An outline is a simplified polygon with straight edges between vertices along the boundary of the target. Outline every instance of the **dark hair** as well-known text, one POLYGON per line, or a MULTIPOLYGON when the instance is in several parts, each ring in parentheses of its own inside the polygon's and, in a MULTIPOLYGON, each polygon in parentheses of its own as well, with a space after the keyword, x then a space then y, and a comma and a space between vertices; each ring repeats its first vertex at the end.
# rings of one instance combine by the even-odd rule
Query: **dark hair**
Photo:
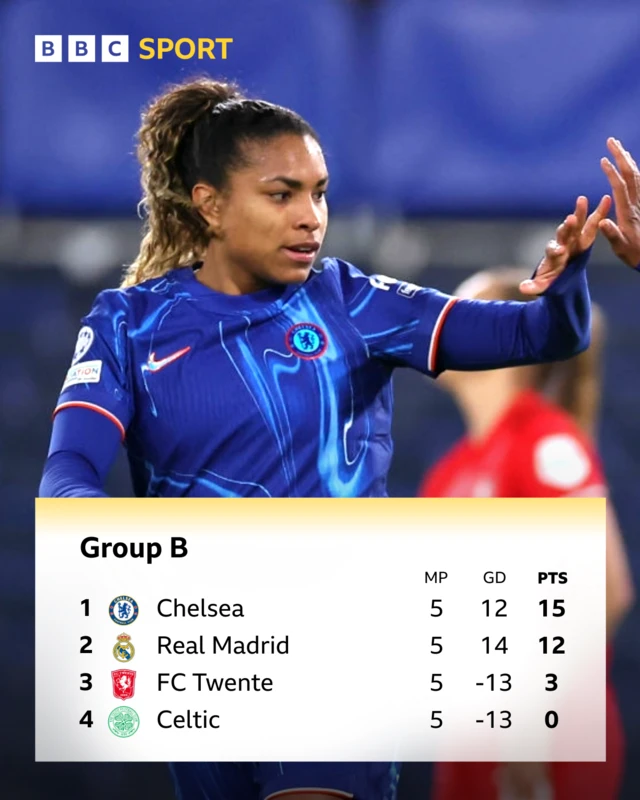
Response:
POLYGON ((145 230, 138 257, 127 269, 122 286, 130 286, 160 275, 177 266, 201 259, 213 234, 192 202, 191 191, 196 183, 203 180, 218 189, 225 189, 231 171, 246 164, 245 144, 252 141, 264 141, 283 134, 309 135, 319 142, 319 136, 304 119, 290 109, 263 101, 246 98, 236 84, 200 78, 170 87, 150 103, 143 113, 138 138, 137 156, 141 166, 142 199, 140 205, 146 212, 145 230))

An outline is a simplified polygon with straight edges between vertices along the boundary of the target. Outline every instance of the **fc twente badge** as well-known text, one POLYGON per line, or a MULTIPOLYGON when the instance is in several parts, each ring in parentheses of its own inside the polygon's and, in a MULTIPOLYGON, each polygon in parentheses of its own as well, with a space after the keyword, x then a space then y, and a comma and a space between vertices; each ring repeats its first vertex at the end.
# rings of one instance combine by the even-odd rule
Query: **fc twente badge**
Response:
POLYGON ((133 697, 135 690, 135 682, 136 672, 128 669, 120 669, 111 672, 112 676, 113 692, 114 696, 121 700, 126 700, 133 697))
POLYGON ((113 648, 113 656, 120 662, 127 663, 135 656, 135 649, 129 635, 125 634, 122 634, 117 637, 118 640, 113 648))

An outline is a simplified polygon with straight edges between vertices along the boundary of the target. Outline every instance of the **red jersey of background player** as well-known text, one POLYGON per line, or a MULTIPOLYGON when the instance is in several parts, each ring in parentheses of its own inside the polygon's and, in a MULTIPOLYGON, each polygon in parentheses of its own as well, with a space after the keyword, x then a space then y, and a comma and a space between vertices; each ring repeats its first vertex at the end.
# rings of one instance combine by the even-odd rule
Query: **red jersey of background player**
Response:
POLYGON ((466 436, 450 450, 424 478, 419 492, 420 496, 439 497, 556 497, 581 495, 602 496, 606 495, 605 482, 600 464, 593 446, 568 413, 549 402, 541 394, 529 390, 523 391, 482 442, 473 442, 466 436))
MULTIPOLYGON (((604 496, 606 492, 603 472, 593 445, 569 414, 533 391, 527 390, 519 394, 482 442, 475 442, 465 437, 449 451, 424 478, 418 494, 427 497, 529 497, 604 496)), ((552 795, 543 795, 550 800, 611 800, 617 797, 622 770, 623 736, 619 714, 613 690, 607 687, 607 763, 557 763, 548 765, 552 795)), ((498 787, 496 763, 444 763, 435 765, 433 800, 501 800, 498 787)))

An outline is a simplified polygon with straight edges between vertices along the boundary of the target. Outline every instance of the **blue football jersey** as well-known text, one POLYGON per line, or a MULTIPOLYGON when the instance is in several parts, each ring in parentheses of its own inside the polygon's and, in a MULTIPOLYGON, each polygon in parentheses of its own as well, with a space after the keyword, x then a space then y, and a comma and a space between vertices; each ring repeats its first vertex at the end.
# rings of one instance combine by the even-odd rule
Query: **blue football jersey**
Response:
POLYGON ((234 296, 217 293, 199 282, 192 267, 180 268, 131 288, 102 291, 84 322, 56 410, 77 406, 91 408, 111 418, 125 440, 136 496, 190 496, 359 497, 384 496, 391 457, 392 374, 395 367, 408 366, 434 376, 439 330, 454 299, 437 291, 379 276, 368 277, 351 265, 338 259, 324 259, 304 284, 273 287, 255 294, 234 296))

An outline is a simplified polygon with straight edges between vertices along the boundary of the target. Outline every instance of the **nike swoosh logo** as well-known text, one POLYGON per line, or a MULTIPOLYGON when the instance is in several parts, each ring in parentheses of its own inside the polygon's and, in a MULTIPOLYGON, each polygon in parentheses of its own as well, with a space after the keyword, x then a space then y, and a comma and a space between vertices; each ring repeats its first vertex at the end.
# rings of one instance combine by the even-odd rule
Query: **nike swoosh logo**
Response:
POLYGON ((147 362, 144 366, 145 369, 152 372, 157 372, 177 360, 191 350, 191 346, 188 346, 175 352, 157 361, 155 352, 151 353, 147 362))

